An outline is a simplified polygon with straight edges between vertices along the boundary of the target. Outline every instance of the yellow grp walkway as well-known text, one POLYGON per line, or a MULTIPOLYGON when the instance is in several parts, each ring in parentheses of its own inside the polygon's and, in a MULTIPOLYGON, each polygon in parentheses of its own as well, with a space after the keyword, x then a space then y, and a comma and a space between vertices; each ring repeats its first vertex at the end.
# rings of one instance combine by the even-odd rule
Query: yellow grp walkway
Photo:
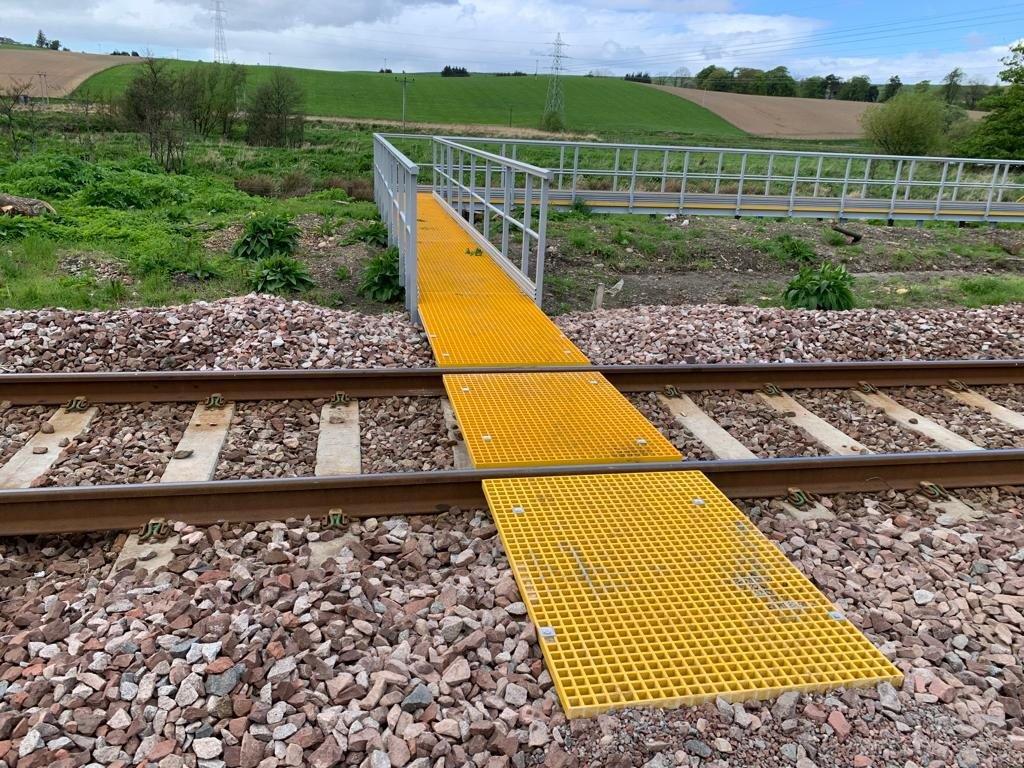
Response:
MULTIPOLYGON (((736 700, 773 696, 787 690, 810 690, 902 680, 901 674, 782 554, 701 472, 673 472, 487 480, 483 488, 563 707, 569 717, 592 715, 615 707, 692 704, 722 696, 736 700)), ((475 468, 487 468, 681 461, 681 454, 603 377, 592 372, 458 373, 460 367, 531 367, 588 365, 587 359, 528 298, 431 194, 418 197, 419 312, 439 366, 454 369, 444 382, 475 468)))

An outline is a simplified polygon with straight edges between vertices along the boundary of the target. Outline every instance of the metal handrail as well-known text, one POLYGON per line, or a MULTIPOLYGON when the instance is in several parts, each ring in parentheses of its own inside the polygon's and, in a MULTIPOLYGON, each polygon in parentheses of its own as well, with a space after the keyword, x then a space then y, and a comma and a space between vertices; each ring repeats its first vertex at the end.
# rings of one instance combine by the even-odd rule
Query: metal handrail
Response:
POLYGON ((432 189, 435 196, 479 245, 538 305, 542 304, 548 197, 554 171, 461 144, 442 137, 433 137, 432 189), (522 235, 518 266, 511 256, 511 231, 514 227, 522 235), (492 221, 500 221, 500 235, 497 243, 492 242, 492 221), (531 224, 535 214, 537 218, 536 228, 531 224), (535 193, 537 207, 534 215, 535 193), (522 176, 522 185, 516 180, 522 176), (516 214, 521 205, 522 214, 516 214))
POLYGON ((373 139, 374 197, 383 222, 387 225, 389 246, 397 246, 399 253, 399 282, 405 289, 405 305, 414 323, 419 322, 418 304, 417 220, 416 215, 419 167, 394 146, 383 134, 374 133, 373 139))

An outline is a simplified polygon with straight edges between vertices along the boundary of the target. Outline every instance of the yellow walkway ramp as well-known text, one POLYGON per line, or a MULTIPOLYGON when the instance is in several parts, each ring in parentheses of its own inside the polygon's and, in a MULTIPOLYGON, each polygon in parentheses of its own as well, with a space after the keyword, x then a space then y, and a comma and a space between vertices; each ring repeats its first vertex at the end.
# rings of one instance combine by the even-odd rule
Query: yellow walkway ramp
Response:
POLYGON ((430 194, 419 194, 417 201, 418 215, 419 313, 440 367, 495 367, 587 365, 589 361, 521 290, 515 282, 477 244, 430 194))
POLYGON ((486 496, 564 709, 569 717, 593 715, 615 707, 694 704, 720 697, 735 700, 772 697, 788 690, 811 691, 889 681, 899 686, 903 676, 701 472, 668 472, 483 481, 486 496))
MULTIPOLYGON (((899 673, 700 472, 675 472, 485 481, 485 492, 513 571, 536 626, 547 664, 566 712, 571 718, 629 705, 669 705, 705 701, 719 695, 737 699, 772 696, 786 690, 808 690, 900 679, 899 673)), ((419 311, 439 366, 456 369, 443 379, 475 468, 681 461, 680 453, 603 377, 590 371, 511 374, 458 374, 458 367, 529 367, 585 365, 589 362, 432 195, 418 198, 419 311)))

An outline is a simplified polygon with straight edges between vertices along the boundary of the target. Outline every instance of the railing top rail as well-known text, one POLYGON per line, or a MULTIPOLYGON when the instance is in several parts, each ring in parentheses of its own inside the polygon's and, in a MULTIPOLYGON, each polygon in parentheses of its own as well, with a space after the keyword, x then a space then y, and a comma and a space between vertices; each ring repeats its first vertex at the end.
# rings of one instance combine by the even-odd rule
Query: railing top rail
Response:
POLYGON ((971 164, 976 165, 1024 165, 1024 159, 1007 159, 898 155, 815 151, 794 149, 766 149, 712 146, 664 145, 582 141, 567 141, 498 137, 462 136, 441 137, 418 134, 382 134, 389 137, 407 139, 431 139, 458 144, 463 144, 467 142, 530 145, 574 148, 648 150, 654 151, 717 152, 740 153, 763 155, 838 158, 852 158, 868 160, 916 161, 971 164))
POLYGON ((411 174, 415 176, 419 174, 419 166, 413 162, 403 153, 394 146, 388 139, 399 135, 375 133, 373 135, 374 140, 379 140, 385 147, 406 170, 411 174))
POLYGON ((555 177, 555 171, 496 154, 460 143, 444 137, 434 136, 433 140, 444 146, 450 146, 467 152, 477 157, 481 158, 534 175, 542 177, 550 181, 555 177))

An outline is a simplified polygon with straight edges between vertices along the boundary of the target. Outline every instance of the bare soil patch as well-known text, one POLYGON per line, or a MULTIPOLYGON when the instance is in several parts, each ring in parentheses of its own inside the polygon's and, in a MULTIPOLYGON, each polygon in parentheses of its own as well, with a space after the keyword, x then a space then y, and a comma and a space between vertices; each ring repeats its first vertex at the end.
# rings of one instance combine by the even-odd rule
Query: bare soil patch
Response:
MULTIPOLYGON (((863 134, 860 122, 861 116, 873 104, 862 102, 754 95, 719 92, 659 85, 651 85, 655 88, 699 104, 744 131, 759 136, 780 138, 829 139, 860 138, 863 134)), ((970 117, 977 119, 983 113, 969 112, 970 117)))
POLYGON ((30 96, 66 97, 92 75, 111 67, 136 62, 140 60, 117 56, 58 51, 22 49, 0 49, 0 88, 4 88, 15 82, 31 82, 33 87, 30 96), (43 93, 43 84, 37 73, 45 73, 46 94, 43 93))

